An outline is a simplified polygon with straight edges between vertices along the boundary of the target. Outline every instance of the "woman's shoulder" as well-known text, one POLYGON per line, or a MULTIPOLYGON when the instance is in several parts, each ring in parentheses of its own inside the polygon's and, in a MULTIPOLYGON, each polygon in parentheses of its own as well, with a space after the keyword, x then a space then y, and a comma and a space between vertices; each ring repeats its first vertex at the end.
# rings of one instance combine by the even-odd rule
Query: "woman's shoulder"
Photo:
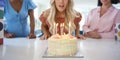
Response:
POLYGON ((98 7, 91 9, 91 11, 95 11, 100 9, 101 7, 99 5, 98 7))
POLYGON ((49 16, 50 10, 51 9, 46 9, 48 10, 43 11, 41 15, 42 17, 47 18, 49 16))
POLYGON ((119 9, 114 6, 112 6, 113 9, 119 12, 120 10, 120 9, 119 9))
POLYGON ((46 9, 48 10, 43 11, 39 18, 42 23, 46 23, 47 17, 49 16, 50 10, 51 9, 46 9))
POLYGON ((74 22, 76 24, 77 24, 81 21, 82 17, 81 13, 77 11, 75 11, 76 16, 74 22))
POLYGON ((76 11, 75 10, 76 18, 82 18, 82 16, 80 12, 76 11))
POLYGON ((100 6, 97 7, 90 10, 88 15, 96 14, 96 13, 100 12, 100 6))

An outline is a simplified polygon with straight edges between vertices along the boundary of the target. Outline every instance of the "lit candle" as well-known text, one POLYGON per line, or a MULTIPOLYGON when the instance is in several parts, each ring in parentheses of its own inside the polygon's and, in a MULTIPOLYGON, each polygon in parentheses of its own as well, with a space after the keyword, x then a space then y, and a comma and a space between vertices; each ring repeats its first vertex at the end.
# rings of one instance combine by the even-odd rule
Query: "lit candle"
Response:
POLYGON ((64 35, 66 35, 66 33, 64 31, 64 35))
POLYGON ((69 35, 71 32, 70 33, 71 22, 69 22, 69 23, 69 35))
POLYGON ((56 29, 56 35, 57 33, 57 28, 58 24, 57 22, 55 29, 56 27, 55 31, 56 29))
POLYGON ((62 24, 60 24, 60 33, 62 36, 62 24))
POLYGON ((60 24, 61 35, 63 35, 64 27, 64 23, 60 24))
POLYGON ((54 24, 53 29, 53 36, 55 34, 56 26, 55 22, 54 24))
POLYGON ((64 24, 63 22, 62 33, 63 35, 64 33, 64 24))

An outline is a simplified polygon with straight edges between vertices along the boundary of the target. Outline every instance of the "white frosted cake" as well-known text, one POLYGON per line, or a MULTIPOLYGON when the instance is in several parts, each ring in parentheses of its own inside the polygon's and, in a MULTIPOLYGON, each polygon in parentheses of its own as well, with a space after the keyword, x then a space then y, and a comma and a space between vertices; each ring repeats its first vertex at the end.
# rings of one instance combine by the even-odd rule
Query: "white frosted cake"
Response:
POLYGON ((57 35, 54 35, 49 38, 48 39, 48 55, 53 56, 71 56, 76 54, 77 52, 77 38, 71 35, 66 34, 68 35, 61 35, 55 34, 57 35))

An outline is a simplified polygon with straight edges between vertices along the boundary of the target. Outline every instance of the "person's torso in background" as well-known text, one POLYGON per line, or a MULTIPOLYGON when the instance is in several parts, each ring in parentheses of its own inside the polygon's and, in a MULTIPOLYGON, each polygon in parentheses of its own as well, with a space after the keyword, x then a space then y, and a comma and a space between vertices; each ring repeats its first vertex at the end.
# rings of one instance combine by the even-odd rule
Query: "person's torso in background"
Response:
POLYGON ((10 0, 5 0, 5 14, 4 12, 5 20, 5 30, 10 33, 14 33, 16 37, 25 37, 29 34, 30 30, 28 23, 27 16, 28 18, 28 14, 27 3, 26 5, 27 0, 23 0, 22 6, 19 12, 16 12, 14 9, 14 7, 13 9, 9 1, 10 0))

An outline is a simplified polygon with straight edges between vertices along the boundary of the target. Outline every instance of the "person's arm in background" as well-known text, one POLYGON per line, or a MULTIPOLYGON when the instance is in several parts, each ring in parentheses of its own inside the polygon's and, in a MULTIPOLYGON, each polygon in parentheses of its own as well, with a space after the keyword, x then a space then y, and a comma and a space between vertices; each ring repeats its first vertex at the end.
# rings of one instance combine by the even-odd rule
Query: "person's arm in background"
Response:
POLYGON ((83 32, 86 33, 91 31, 90 27, 89 29, 90 23, 89 19, 91 15, 91 11, 88 15, 84 25, 83 26, 83 32))
POLYGON ((98 39, 101 38, 100 34, 94 31, 92 31, 89 27, 89 23, 90 23, 87 19, 85 23, 83 26, 84 35, 85 37, 94 38, 98 39))
POLYGON ((95 13, 94 10, 96 9, 94 9, 89 13, 84 25, 83 24, 83 29, 84 35, 85 37, 94 38, 98 39, 101 38, 100 34, 94 31, 93 31, 89 28, 90 26, 90 22, 93 22, 91 21, 90 20, 93 15, 91 14, 95 13))
POLYGON ((49 29, 47 29, 47 25, 44 23, 42 23, 41 28, 44 34, 41 38, 41 40, 43 40, 49 38, 51 35, 49 31, 49 29))
POLYGON ((41 14, 39 18, 42 23, 41 25, 41 29, 44 34, 42 34, 44 35, 39 38, 42 40, 44 40, 50 37, 51 35, 49 31, 48 27, 46 23, 46 20, 49 13, 49 9, 47 10, 41 14))
POLYGON ((87 17, 87 19, 86 19, 84 24, 83 27, 83 32, 84 36, 89 37, 87 33, 91 31, 93 31, 89 28, 90 24, 90 20, 89 22, 90 16, 93 14, 90 12, 87 17))
POLYGON ((99 33, 102 38, 105 39, 113 39, 114 37, 114 30, 113 29, 109 32, 103 33, 99 33))
POLYGON ((84 39, 86 38, 82 35, 80 35, 80 27, 79 22, 81 21, 82 17, 80 13, 77 13, 77 14, 79 17, 75 19, 74 24, 75 22, 76 28, 75 33, 77 38, 80 39, 84 39))
POLYGON ((36 38, 35 34, 34 33, 35 26, 34 13, 34 9, 33 11, 32 9, 28 11, 30 18, 30 31, 29 38, 31 39, 32 38, 36 38))
POLYGON ((79 24, 76 24, 76 28, 75 33, 77 38, 80 39, 84 39, 86 38, 82 35, 80 35, 80 31, 79 28, 80 28, 79 24))

